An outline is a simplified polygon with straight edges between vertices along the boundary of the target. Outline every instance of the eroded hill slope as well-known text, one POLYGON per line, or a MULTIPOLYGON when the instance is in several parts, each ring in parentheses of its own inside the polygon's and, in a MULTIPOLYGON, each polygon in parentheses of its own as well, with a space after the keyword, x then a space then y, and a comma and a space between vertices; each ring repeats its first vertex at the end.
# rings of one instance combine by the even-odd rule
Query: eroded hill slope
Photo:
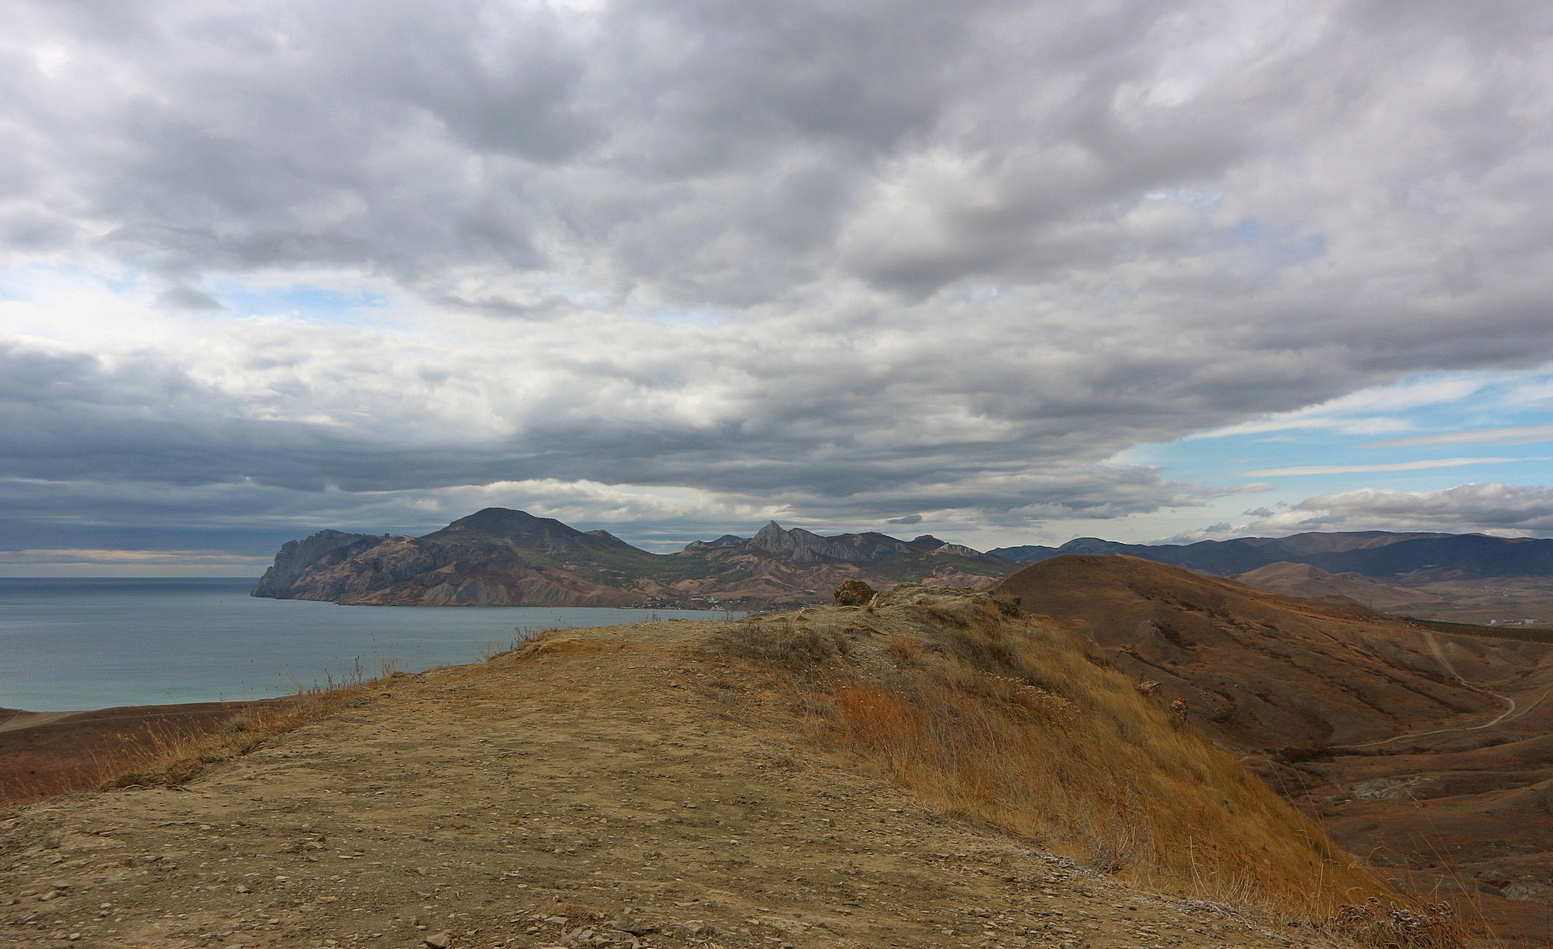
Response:
POLYGON ((1549 650, 1547 646, 1456 637, 1434 644, 1409 622, 1351 602, 1307 600, 1275 594, 1235 582, 1132 557, 1072 555, 1036 563, 1001 581, 995 590, 1020 599, 1024 609, 1047 616, 1087 637, 1132 677, 1161 681, 1163 695, 1187 701, 1199 726, 1241 750, 1352 743, 1391 737, 1418 728, 1420 723, 1477 724, 1503 707, 1487 686, 1516 681, 1538 666, 1549 650))
POLYGON ((1055 558, 1022 570, 997 589, 1087 635, 1130 675, 1162 682, 1161 693, 1188 701, 1196 725, 1245 755, 1245 760, 1388 878, 1416 893, 1449 897, 1480 919, 1474 927, 1495 946, 1546 947, 1553 938, 1553 922, 1546 910, 1553 883, 1553 646, 1483 635, 1453 635, 1335 599, 1300 600, 1142 560, 1108 556, 1055 558))

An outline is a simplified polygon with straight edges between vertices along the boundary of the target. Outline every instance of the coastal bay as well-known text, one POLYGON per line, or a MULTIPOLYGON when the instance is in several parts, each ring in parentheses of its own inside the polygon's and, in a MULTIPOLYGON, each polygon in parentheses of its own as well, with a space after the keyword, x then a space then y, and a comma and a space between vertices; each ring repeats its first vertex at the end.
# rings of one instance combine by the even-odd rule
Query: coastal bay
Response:
POLYGON ((248 596, 252 579, 71 579, 0 579, 0 707, 35 712, 74 711, 122 706, 254 700, 392 669, 413 672, 440 665, 478 660, 484 650, 510 647, 514 636, 542 628, 608 625, 651 618, 703 618, 722 615, 696 611, 523 607, 401 609, 339 606, 329 603, 272 600, 248 596))

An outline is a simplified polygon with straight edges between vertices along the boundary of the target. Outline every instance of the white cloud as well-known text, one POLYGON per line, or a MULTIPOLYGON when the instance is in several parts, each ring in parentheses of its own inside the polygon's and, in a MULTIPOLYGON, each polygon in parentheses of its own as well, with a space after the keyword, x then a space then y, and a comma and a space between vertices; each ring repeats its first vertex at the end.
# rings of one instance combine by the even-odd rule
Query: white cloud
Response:
MULTIPOLYGON (((1385 414, 1456 402, 1476 394, 1492 381, 1488 375, 1465 373, 1408 380, 1399 384, 1371 387, 1311 406, 1209 431, 1194 434, 1192 438, 1218 438, 1290 431, 1328 430, 1345 434, 1368 435, 1404 430, 1410 426, 1406 420, 1385 414)), ((1410 444, 1410 440, 1394 440, 1375 444, 1382 445, 1410 444)))
POLYGON ((1511 535, 1525 533, 1540 535, 1553 534, 1553 487, 1516 485, 1501 483, 1472 483, 1436 491, 1408 492, 1370 488, 1312 497, 1250 526, 1250 531, 1281 534, 1310 530, 1368 530, 1464 532, 1489 531, 1511 535))
POLYGON ((1484 457, 1480 458, 1454 458, 1419 460, 1408 462, 1353 465, 1300 466, 1243 472, 1250 476, 1291 476, 1424 470, 1479 464, 1506 463, 1525 459, 1484 457))
POLYGON ((1414 436, 1371 443, 1360 447, 1383 448, 1408 447, 1428 447, 1457 444, 1488 444, 1509 445, 1534 443, 1553 440, 1553 424, 1513 426, 1440 433, 1414 436))
POLYGON ((393 528, 487 494, 661 537, 672 519, 711 526, 779 510, 795 521, 867 527, 915 510, 927 525, 1014 531, 1048 520, 1110 519, 1199 504, 1212 493, 1105 460, 1140 442, 1296 429, 1378 435, 1408 432, 1407 411, 1474 397, 1491 373, 1553 361, 1553 220, 1544 197, 1553 187, 1553 13, 1543 7, 1128 0, 1101 6, 970 0, 601 3, 240 0, 94 4, 14 0, 0 49, 8 106, 0 133, 0 479, 55 506, 0 519, 0 546, 35 546, 43 531, 75 532, 82 547, 156 514, 190 532, 161 542, 187 550, 220 532, 253 545, 300 524, 393 528))

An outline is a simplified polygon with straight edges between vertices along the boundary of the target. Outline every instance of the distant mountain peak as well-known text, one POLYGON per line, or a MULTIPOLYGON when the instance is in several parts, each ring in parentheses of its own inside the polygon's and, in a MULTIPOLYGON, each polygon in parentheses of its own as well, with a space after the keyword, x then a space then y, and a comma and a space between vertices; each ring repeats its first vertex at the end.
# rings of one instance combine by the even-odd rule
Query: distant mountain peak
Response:
POLYGON ((784 529, 773 520, 760 530, 750 542, 750 547, 786 557, 796 563, 804 564, 819 562, 823 560, 848 561, 860 561, 868 559, 867 555, 853 547, 821 536, 801 528, 784 529))
POLYGON ((548 528, 565 533, 576 534, 583 533, 558 520, 536 516, 521 510, 489 507, 454 521, 442 530, 468 530, 499 534, 515 532, 525 534, 548 528))

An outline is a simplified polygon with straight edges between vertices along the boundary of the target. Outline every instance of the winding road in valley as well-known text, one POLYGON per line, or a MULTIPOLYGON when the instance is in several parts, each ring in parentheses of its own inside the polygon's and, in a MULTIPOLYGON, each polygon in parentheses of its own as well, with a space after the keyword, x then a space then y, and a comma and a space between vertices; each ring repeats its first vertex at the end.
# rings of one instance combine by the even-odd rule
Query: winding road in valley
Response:
POLYGON ((1459 673, 1441 649, 1437 636, 1433 631, 1423 630, 1423 634, 1431 652, 1446 670, 1460 682, 1464 687, 1506 703, 1506 709, 1490 721, 1476 725, 1451 727, 1404 734, 1349 746, 1356 748, 1375 747, 1406 739, 1427 737, 1442 734, 1486 729, 1525 715, 1542 703, 1553 691, 1553 687, 1546 688, 1532 701, 1524 707, 1519 706, 1516 698, 1474 685, 1459 673))

